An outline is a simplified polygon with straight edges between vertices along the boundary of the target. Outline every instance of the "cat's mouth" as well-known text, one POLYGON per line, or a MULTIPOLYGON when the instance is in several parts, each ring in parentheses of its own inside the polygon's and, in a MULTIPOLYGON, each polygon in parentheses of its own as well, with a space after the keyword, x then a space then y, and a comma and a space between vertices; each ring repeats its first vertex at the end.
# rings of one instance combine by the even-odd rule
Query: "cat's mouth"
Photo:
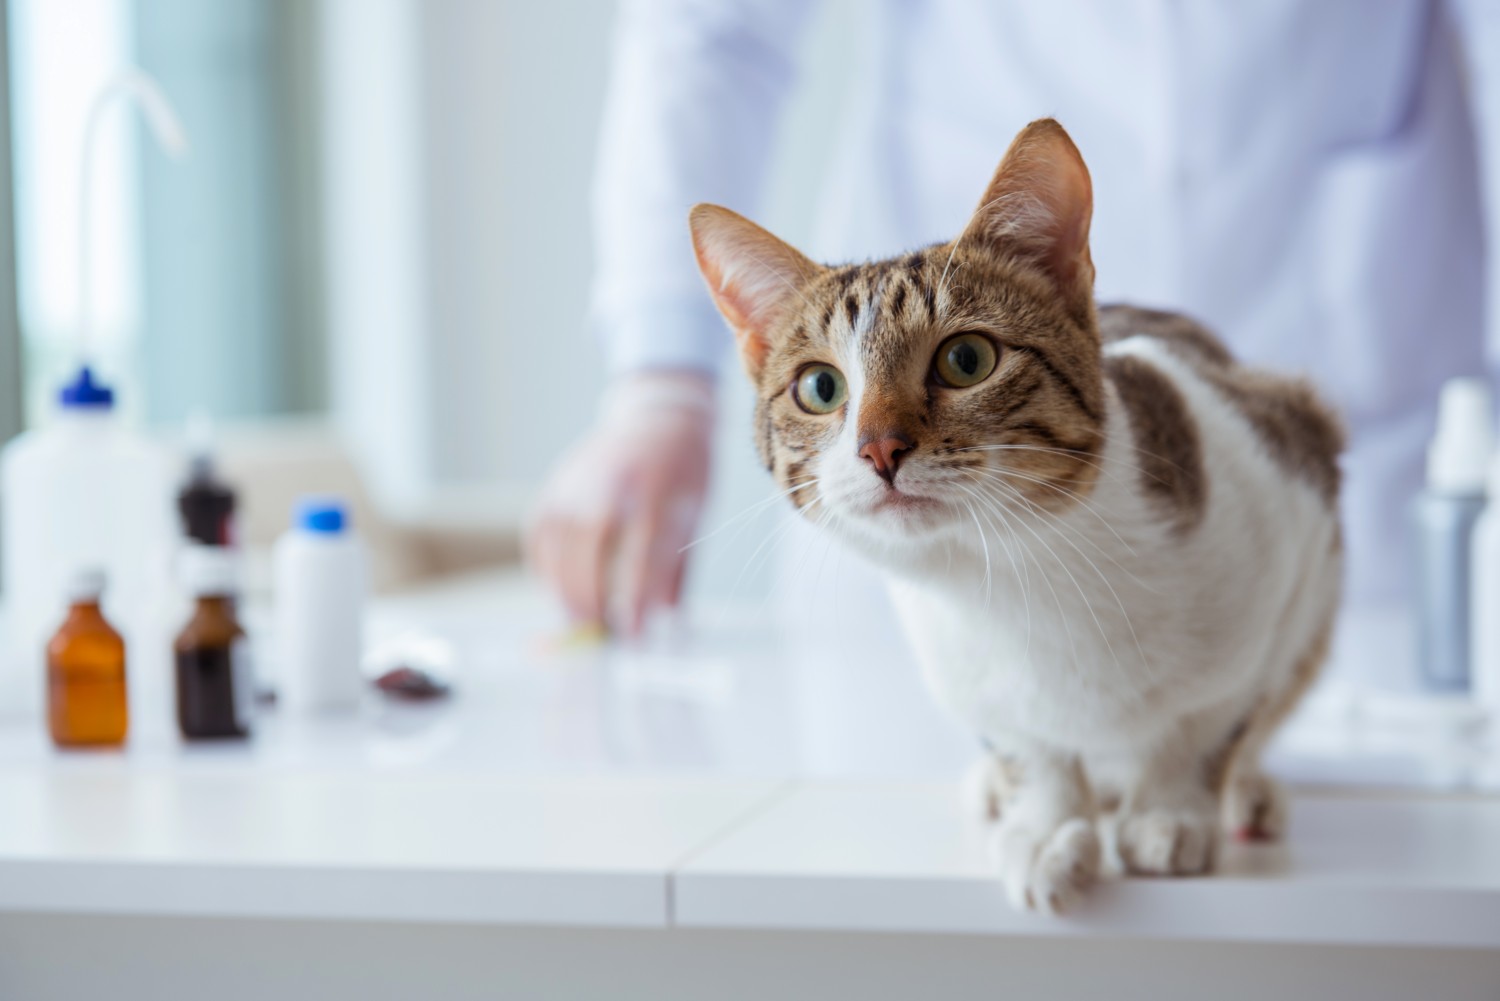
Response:
POLYGON ((949 505, 936 497, 911 492, 898 488, 889 487, 869 496, 855 508, 855 513, 865 518, 880 521, 892 521, 907 528, 929 527, 949 511, 949 505))
POLYGON ((877 511, 884 510, 906 511, 930 509, 939 506, 941 502, 931 497, 906 492, 896 488, 890 488, 877 497, 871 505, 871 510, 877 511))

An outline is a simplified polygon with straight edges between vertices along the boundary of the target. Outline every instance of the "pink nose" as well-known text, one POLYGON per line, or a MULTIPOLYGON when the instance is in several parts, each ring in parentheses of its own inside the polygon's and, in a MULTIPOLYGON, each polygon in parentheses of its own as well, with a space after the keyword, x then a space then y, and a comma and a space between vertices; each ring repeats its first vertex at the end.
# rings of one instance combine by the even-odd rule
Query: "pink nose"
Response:
POLYGON ((858 455, 870 461, 874 471, 888 483, 892 485, 902 458, 914 448, 916 443, 908 436, 898 432, 865 439, 860 444, 858 455))

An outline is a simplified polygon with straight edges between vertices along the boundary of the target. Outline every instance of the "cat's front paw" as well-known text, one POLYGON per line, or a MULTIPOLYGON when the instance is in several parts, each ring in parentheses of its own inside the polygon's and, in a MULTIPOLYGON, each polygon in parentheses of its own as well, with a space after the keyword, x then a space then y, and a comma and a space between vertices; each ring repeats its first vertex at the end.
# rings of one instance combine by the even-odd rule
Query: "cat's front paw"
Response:
POLYGON ((1130 873, 1150 875, 1194 875, 1208 872, 1213 868, 1219 842, 1218 818, 1211 811, 1196 809, 1152 808, 1124 815, 1118 826, 1117 841, 1120 860, 1130 873))
POLYGON ((1081 817, 1070 818, 1044 837, 1021 823, 1007 823, 1003 818, 995 834, 995 845, 1002 880, 1011 904, 1019 910, 1034 910, 1056 915, 1070 908, 1097 879, 1101 860, 1100 842, 1093 823, 1081 817))

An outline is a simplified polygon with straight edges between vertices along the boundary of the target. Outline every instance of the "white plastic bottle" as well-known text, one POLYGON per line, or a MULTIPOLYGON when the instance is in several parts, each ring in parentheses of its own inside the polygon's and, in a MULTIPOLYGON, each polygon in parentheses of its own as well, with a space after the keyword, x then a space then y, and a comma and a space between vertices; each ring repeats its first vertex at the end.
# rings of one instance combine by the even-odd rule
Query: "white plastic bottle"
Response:
POLYGON ((363 542, 351 528, 344 503, 334 498, 305 498, 299 505, 292 528, 277 541, 274 554, 274 647, 282 691, 289 708, 300 711, 352 710, 358 706, 364 685, 361 664, 363 648, 363 612, 368 586, 368 562, 363 542))
POLYGON ((1417 545, 1417 592, 1416 597, 1419 679, 1424 688, 1435 691, 1465 691, 1470 683, 1472 628, 1473 530, 1485 506, 1487 472, 1493 447, 1493 420, 1487 383, 1483 379, 1460 378, 1447 381, 1440 394, 1436 434, 1428 450, 1427 483, 1413 507, 1414 535, 1417 545))
POLYGON ((1489 503, 1475 526, 1472 553, 1473 576, 1472 599, 1471 688, 1474 699, 1490 713, 1491 727, 1500 727, 1500 453, 1492 459, 1488 480, 1489 503))
MULTIPOLYGON (((114 394, 85 367, 59 393, 59 408, 47 426, 25 432, 0 452, 0 583, 5 599, 5 621, 0 635, 0 715, 33 716, 40 712, 45 672, 44 647, 59 614, 57 597, 80 567, 99 567, 112 584, 105 598, 105 615, 118 627, 132 651, 155 651, 171 633, 166 613, 171 601, 170 564, 175 542, 170 465, 165 451, 124 428, 114 407, 114 394)), ((151 670, 166 664, 165 647, 157 665, 144 658, 151 670)))

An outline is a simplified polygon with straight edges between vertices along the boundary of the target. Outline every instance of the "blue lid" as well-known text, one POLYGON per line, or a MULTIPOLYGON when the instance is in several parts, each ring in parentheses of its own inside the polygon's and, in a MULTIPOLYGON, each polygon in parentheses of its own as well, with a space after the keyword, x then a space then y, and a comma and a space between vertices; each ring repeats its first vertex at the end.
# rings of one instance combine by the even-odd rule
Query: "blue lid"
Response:
POLYGON ((348 520, 345 504, 341 499, 333 497, 306 497, 298 502, 295 519, 295 525, 303 530, 323 534, 337 534, 343 532, 346 527, 348 520))
POLYGON ((63 386, 59 393, 59 401, 64 408, 81 408, 85 407, 107 409, 114 405, 114 391, 108 386, 95 382, 91 368, 87 365, 82 365, 73 380, 63 386))

